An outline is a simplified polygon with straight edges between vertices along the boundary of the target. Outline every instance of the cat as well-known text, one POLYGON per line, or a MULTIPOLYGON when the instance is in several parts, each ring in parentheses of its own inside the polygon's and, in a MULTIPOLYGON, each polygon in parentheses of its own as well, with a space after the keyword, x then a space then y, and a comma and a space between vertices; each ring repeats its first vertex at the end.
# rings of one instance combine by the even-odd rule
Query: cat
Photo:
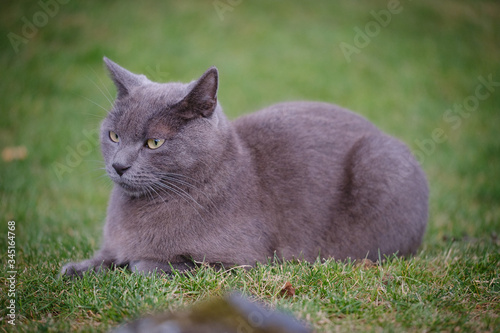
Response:
POLYGON ((374 261, 389 255, 409 256, 416 253, 426 228, 428 213, 428 186, 424 172, 405 144, 381 131, 361 116, 335 105, 318 102, 284 102, 231 121, 224 115, 217 98, 219 73, 215 67, 211 67, 198 79, 189 83, 154 83, 144 76, 132 73, 104 57, 104 61, 117 88, 117 96, 113 106, 101 126, 100 142, 107 173, 114 183, 110 197, 101 248, 92 259, 77 263, 68 263, 61 270, 63 276, 80 276, 86 271, 99 271, 116 267, 126 267, 140 273, 183 271, 191 269, 201 262, 220 267, 239 265, 252 265, 274 259, 315 261, 318 257, 339 260, 367 258, 374 261))

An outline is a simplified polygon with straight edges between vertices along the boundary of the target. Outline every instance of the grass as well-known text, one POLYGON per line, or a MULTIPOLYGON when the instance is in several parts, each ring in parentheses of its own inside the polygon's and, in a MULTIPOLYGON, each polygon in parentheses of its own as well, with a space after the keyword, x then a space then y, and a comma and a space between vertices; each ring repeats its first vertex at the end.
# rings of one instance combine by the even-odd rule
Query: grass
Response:
MULTIPOLYGON (((317 332, 344 331, 500 331, 500 250, 497 236, 500 232, 500 139, 497 128, 500 123, 500 88, 496 85, 471 111, 458 116, 461 124, 447 122, 442 115, 475 96, 480 76, 500 82, 500 5, 494 1, 400 1, 400 12, 391 15, 391 22, 369 38, 369 42, 348 60, 338 45, 355 43, 356 27, 362 30, 375 19, 371 12, 387 9, 388 1, 353 2, 313 1, 241 1, 219 16, 211 1, 156 2, 148 1, 73 2, 61 5, 16 52, 7 37, 10 32, 23 36, 23 25, 44 10, 37 1, 4 1, 0 6, 0 62, 2 73, 0 84, 0 148, 24 146, 29 150, 26 159, 0 162, 0 244, 3 268, 7 266, 7 221, 16 220, 16 327, 7 324, 7 288, 0 293, 3 306, 0 310, 0 331, 104 331, 126 320, 157 311, 183 309, 199 301, 237 289, 308 322, 317 332), (251 270, 237 269, 222 273, 203 267, 187 277, 177 275, 171 278, 137 276, 120 270, 71 282, 56 278, 63 262, 88 258, 98 247, 111 183, 102 174, 97 138, 89 133, 97 128, 109 105, 102 91, 114 89, 102 66, 103 54, 126 67, 160 81, 190 81, 214 64, 220 69, 219 98, 227 114, 232 118, 278 101, 297 99, 319 100, 343 105, 364 115, 387 132, 404 140, 420 158, 431 187, 429 226, 420 252, 411 259, 391 258, 374 267, 333 261, 259 266, 251 270), (287 280, 297 289, 294 298, 283 298, 278 292, 287 280), (434 129, 441 129, 445 136, 439 143, 431 137, 434 129), (66 172, 57 174, 55 165, 70 165, 66 172)), ((2 285, 7 285, 7 275, 2 274, 2 285)))

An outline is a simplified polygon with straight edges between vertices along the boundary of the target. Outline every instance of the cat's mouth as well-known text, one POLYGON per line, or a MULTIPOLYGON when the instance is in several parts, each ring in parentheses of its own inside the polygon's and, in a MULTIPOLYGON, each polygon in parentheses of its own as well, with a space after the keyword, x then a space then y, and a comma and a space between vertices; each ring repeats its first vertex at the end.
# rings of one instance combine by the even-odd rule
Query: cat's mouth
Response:
POLYGON ((122 181, 115 181, 115 183, 121 187, 125 192, 131 196, 136 197, 137 197, 141 196, 145 194, 145 190, 141 187, 134 186, 122 181))
POLYGON ((112 181, 118 186, 128 195, 134 197, 139 197, 147 194, 148 192, 147 185, 142 184, 137 182, 137 180, 133 177, 130 179, 124 175, 124 176, 120 177, 115 174, 117 173, 112 173, 108 172, 109 175, 112 181))

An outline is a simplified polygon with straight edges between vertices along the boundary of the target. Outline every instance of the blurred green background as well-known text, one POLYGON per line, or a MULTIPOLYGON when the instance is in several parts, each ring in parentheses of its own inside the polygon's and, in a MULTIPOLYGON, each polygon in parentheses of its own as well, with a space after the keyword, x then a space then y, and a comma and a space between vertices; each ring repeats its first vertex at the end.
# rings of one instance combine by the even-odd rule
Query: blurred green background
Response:
POLYGON ((114 88, 101 63, 104 55, 133 71, 159 81, 188 81, 196 78, 213 64, 220 69, 219 99, 230 118, 285 100, 319 100, 338 104, 362 114, 384 130, 404 140, 414 151, 423 152, 420 158, 431 185, 431 214, 428 237, 479 235, 498 229, 500 193, 500 140, 497 129, 500 123, 500 86, 493 86, 494 91, 467 118, 457 114, 463 120, 457 129, 443 119, 445 112, 475 93, 478 77, 492 75, 493 81, 500 82, 500 7, 495 1, 400 1, 391 14, 391 1, 314 1, 156 1, 57 2, 53 0, 44 7, 34 1, 4 1, 1 5, 1 20, 0 147, 25 146, 29 151, 25 161, 1 162, 1 210, 5 220, 16 219, 25 231, 18 236, 22 239, 30 234, 49 239, 63 237, 70 229, 77 233, 95 225, 99 227, 104 216, 109 184, 100 169, 100 155, 96 139, 91 140, 92 152, 88 154, 84 131, 95 131, 110 105, 106 97, 107 89, 114 96, 114 88), (443 142, 429 144, 434 128, 441 128, 447 137, 443 142), (358 49, 346 58, 340 43, 358 49), (83 159, 70 162, 73 150, 83 159))
MULTIPOLYGON (((2 1, 0 5, 0 149, 22 146, 27 148, 27 158, 0 162, 0 231, 5 234, 7 220, 16 220, 20 264, 35 269, 40 265, 48 265, 56 273, 62 260, 82 258, 98 247, 111 183, 104 174, 95 130, 110 107, 109 94, 114 98, 115 90, 102 65, 102 57, 106 56, 130 70, 158 81, 189 81, 198 77, 210 66, 216 65, 220 72, 219 100, 230 119, 284 100, 316 100, 335 103, 364 115, 382 129, 406 142, 418 156, 428 176, 431 190, 429 225, 423 247, 438 249, 443 239, 468 237, 488 241, 500 231, 500 134, 500 4, 496 1, 450 0, 392 1, 229 1, 107 1, 2 1), (494 82, 483 88, 481 78, 494 82), (484 98, 477 98, 477 88, 483 94, 484 98), (461 105, 465 111, 456 112, 461 105)), ((0 242, 2 250, 6 241, 2 236, 0 242)))

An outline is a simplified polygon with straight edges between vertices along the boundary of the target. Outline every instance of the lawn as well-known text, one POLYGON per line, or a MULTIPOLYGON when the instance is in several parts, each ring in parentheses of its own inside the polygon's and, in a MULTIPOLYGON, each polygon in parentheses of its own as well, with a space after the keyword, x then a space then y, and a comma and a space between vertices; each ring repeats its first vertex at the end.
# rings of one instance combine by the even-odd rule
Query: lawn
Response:
POLYGON ((387 331, 447 331, 500 332, 500 134, 500 4, 496 1, 469 0, 283 1, 218 0, 214 1, 109 1, 25 0, 0 2, 0 148, 0 248, 2 252, 0 331, 105 331, 122 322, 145 314, 186 309, 195 303, 235 289, 309 323, 316 332, 387 331), (406 142, 415 153, 427 174, 431 190, 429 223, 422 247, 413 259, 388 258, 377 266, 328 261, 312 264, 297 262, 218 272, 204 266, 188 276, 144 277, 121 270, 73 281, 56 278, 63 263, 88 258, 99 246, 111 182, 103 172, 96 130, 110 106, 109 96, 116 92, 102 65, 103 56, 156 81, 188 81, 200 76, 209 66, 216 65, 220 73, 219 100, 229 117, 234 118, 273 103, 288 100, 317 100, 338 104, 362 114, 384 130, 406 142), (287 280, 296 288, 295 297, 282 297, 279 291, 287 280), (9 323, 10 302, 15 303, 15 327, 9 323), (14 244, 15 252, 8 252, 9 244, 14 244))

